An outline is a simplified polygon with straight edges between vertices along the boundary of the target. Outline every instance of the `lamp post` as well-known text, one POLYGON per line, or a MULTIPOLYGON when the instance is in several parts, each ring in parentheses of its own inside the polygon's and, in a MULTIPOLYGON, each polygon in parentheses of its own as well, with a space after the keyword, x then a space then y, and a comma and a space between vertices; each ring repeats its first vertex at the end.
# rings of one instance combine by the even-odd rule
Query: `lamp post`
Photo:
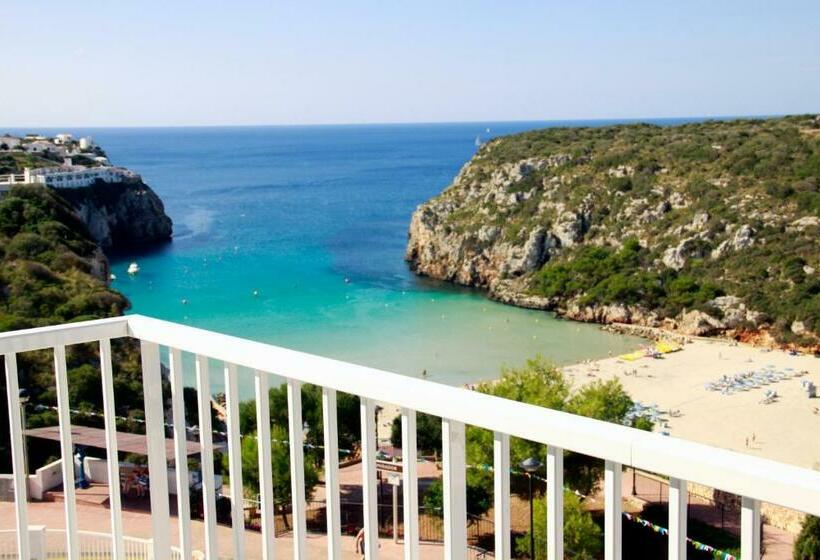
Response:
POLYGON ((534 518, 533 503, 533 486, 532 482, 533 474, 537 472, 542 466, 542 464, 537 458, 529 457, 520 463, 520 467, 527 473, 528 479, 528 485, 530 520, 530 559, 535 560, 534 518))
POLYGON ((23 435, 23 471, 25 475, 25 482, 23 492, 27 500, 28 498, 28 483, 29 479, 28 464, 27 439, 25 435, 26 423, 25 406, 29 403, 30 399, 27 389, 24 388, 19 390, 18 396, 21 415, 21 420, 23 435))

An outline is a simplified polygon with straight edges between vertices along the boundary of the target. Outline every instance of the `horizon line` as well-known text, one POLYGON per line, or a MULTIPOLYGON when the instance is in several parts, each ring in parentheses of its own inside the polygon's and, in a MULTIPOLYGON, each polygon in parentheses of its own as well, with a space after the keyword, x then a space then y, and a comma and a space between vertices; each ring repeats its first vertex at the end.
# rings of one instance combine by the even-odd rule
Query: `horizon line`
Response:
POLYGON ((644 122, 672 120, 691 120, 714 121, 746 119, 765 119, 795 116, 808 116, 820 114, 809 112, 793 113, 744 115, 697 115, 679 116, 580 118, 542 119, 462 120, 444 121, 390 121, 356 122, 298 123, 288 123, 272 124, 268 123, 252 124, 192 124, 110 125, 22 125, 0 126, 0 131, 12 130, 63 129, 77 128, 82 129, 145 129, 204 128, 294 128, 325 127, 392 126, 475 124, 479 125, 492 124, 547 123, 590 123, 603 122, 616 124, 629 122, 637 124, 644 122))

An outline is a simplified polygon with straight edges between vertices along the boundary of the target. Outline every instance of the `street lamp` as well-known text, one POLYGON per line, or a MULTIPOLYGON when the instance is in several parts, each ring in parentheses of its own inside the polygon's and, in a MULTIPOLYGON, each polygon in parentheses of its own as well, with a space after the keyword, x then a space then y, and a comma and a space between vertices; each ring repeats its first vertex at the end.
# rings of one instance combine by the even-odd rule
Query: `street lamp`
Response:
POLYGON ((28 469, 28 464, 27 439, 25 435, 26 425, 26 414, 25 407, 30 402, 30 398, 27 389, 23 388, 19 390, 18 397, 21 415, 23 447, 23 471, 25 475, 25 482, 23 492, 27 500, 28 498, 28 478, 29 474, 28 469))
POLYGON ((533 486, 532 482, 533 474, 537 472, 542 466, 542 464, 537 458, 529 457, 520 463, 520 467, 527 473, 528 479, 528 486, 530 513, 530 559, 535 560, 534 549, 535 551, 534 530, 533 492, 533 486))

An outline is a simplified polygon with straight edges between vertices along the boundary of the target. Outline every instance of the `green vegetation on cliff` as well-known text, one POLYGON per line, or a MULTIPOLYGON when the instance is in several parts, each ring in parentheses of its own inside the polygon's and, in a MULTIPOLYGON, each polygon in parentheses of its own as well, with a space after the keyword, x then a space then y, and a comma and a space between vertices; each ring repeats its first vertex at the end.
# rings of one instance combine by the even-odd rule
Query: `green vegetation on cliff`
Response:
POLYGON ((548 128, 496 139, 484 145, 447 190, 418 209, 412 224, 408 258, 418 272, 489 289, 500 297, 513 291, 521 297, 542 297, 549 302, 543 304, 589 320, 602 320, 602 313, 582 311, 615 305, 635 307, 632 321, 658 325, 665 319, 681 319, 684 312, 696 309, 710 314, 712 331, 769 329, 782 340, 813 344, 820 329, 820 158, 820 116, 799 116, 760 120, 713 121, 665 127, 643 124, 585 128, 548 128))
POLYGON ((39 326, 118 315, 122 313, 129 303, 122 295, 110 289, 106 283, 107 265, 104 257, 72 209, 53 191, 41 186, 27 185, 13 188, 0 202, 0 331, 39 326))

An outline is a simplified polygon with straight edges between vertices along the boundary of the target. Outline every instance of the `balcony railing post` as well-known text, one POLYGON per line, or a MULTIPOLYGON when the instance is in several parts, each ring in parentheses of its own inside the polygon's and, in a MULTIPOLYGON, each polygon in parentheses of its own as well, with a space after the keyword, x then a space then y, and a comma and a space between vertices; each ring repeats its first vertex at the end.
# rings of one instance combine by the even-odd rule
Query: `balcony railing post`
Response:
POLYGON ((444 560, 466 560, 467 553, 466 542, 466 526, 467 522, 466 507, 466 460, 465 427, 463 423, 444 418, 442 422, 443 450, 443 487, 444 531, 444 560))
POLYGON ((20 407, 20 400, 16 353, 5 354, 5 370, 11 444, 14 486, 15 514, 17 541, 18 558, 25 559, 30 558, 29 541, 24 535, 28 536, 28 522, 27 493, 28 474, 25 470, 25 441, 23 433, 22 418, 20 407))
POLYGON ((262 532, 262 560, 275 560, 275 551, 274 500, 272 481, 272 467, 270 425, 269 392, 268 374, 260 371, 255 371, 255 385, 257 428, 257 442, 258 452, 260 497, 262 532))
POLYGON ((218 560, 216 514, 216 491, 215 484, 211 412, 212 406, 211 402, 210 373, 209 360, 207 356, 197 355, 195 364, 196 368, 197 396, 199 423, 199 435, 201 451, 201 462, 203 513, 205 524, 205 554, 206 560, 218 560))
POLYGON ((113 560, 124 560, 123 528, 122 523, 120 485, 120 476, 117 434, 115 399, 114 392, 111 348, 110 339, 101 339, 99 346, 99 351, 103 392, 103 402, 104 420, 106 440, 107 472, 109 484, 109 499, 112 539, 112 554, 113 560))
POLYGON ((233 558, 238 559, 245 559, 244 497, 243 488, 239 408, 238 371, 236 365, 231 363, 226 365, 224 369, 225 395, 226 401, 225 406, 227 414, 228 450, 231 503, 231 514, 233 543, 233 558))
POLYGON ((556 446, 550 445, 547 452, 547 560, 563 560, 564 556, 563 543, 563 449, 556 446))
POLYGON ((75 480, 73 446, 71 431, 70 404, 67 382, 65 347, 57 344, 54 348, 54 363, 60 435, 64 499, 66 526, 67 555, 69 560, 80 560, 77 528, 75 493, 75 480))
POLYGON ((332 389, 322 388, 322 397, 323 426, 324 440, 325 483, 326 505, 326 516, 328 547, 327 546, 328 560, 339 560, 341 556, 341 529, 340 512, 339 461, 337 415, 337 398, 336 391, 332 389))
POLYGON ((605 503, 605 522, 604 527, 605 531, 605 560, 621 560, 622 554, 622 465, 612 461, 605 461, 605 481, 604 485, 605 503))
POLYGON ((669 482, 669 502, 668 506, 669 516, 668 555, 669 560, 685 560, 687 556, 687 528, 688 494, 687 481, 670 477, 669 482))
POLYGON ((165 423, 159 350, 158 344, 141 341, 141 358, 147 442, 153 546, 153 555, 156 560, 170 560, 170 515, 169 511, 167 462, 165 442, 165 423))
POLYGON ((306 508, 304 474, 304 439, 302 417, 301 383, 294 379, 288 379, 287 386, 289 433, 292 509, 293 547, 293 554, 294 560, 304 560, 306 556, 306 508))
POLYGON ((373 400, 362 397, 360 401, 362 467, 363 485, 363 508, 365 539, 364 538, 365 560, 377 560, 378 556, 378 499, 376 483, 377 476, 376 465, 377 444, 376 437, 375 404, 373 400))
POLYGON ((192 550, 191 537, 190 499, 187 442, 187 426, 185 412, 182 355, 178 349, 171 348, 169 352, 169 370, 171 390, 175 459, 175 470, 177 490, 177 508, 178 514, 179 548, 183 560, 190 560, 192 550))
POLYGON ((758 560, 761 556, 761 528, 760 501, 743 496, 741 500, 741 560, 758 560))
POLYGON ((495 528, 495 557, 500 560, 509 560, 511 556, 510 494, 510 436, 501 432, 494 432, 494 510, 495 528))
POLYGON ((417 460, 417 428, 416 411, 404 408, 401 410, 402 440, 403 516, 404 538, 404 560, 419 560, 419 526, 417 460))

